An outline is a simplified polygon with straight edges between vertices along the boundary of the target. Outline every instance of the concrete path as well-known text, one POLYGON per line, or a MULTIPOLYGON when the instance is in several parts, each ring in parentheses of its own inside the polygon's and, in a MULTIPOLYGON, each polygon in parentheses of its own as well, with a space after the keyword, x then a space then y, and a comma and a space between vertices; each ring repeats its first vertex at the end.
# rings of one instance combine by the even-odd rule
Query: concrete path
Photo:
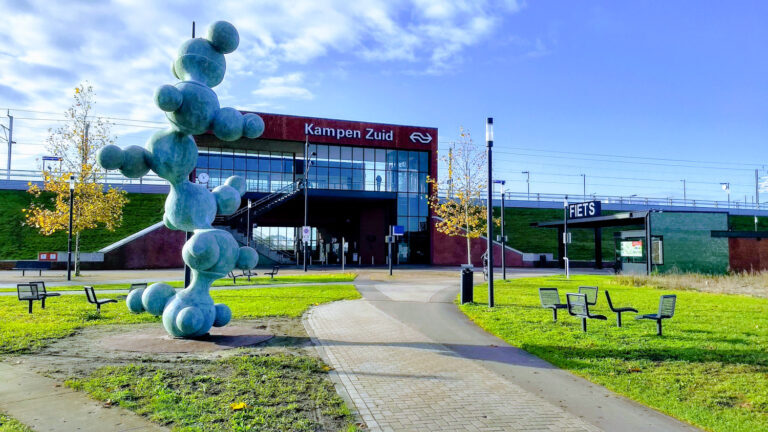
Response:
POLYGON ((421 276, 410 274, 410 281, 377 282, 363 276, 355 282, 365 299, 333 303, 314 308, 305 318, 305 324, 325 360, 335 368, 334 375, 342 394, 349 399, 372 431, 437 430, 502 431, 693 431, 697 429, 622 397, 555 367, 484 332, 459 312, 453 302, 458 292, 457 278, 421 276))
POLYGON ((77 392, 60 384, 56 381, 7 363, 0 363, 0 410, 36 431, 57 432, 69 432, 73 431, 92 432, 115 431, 163 431, 167 430, 127 410, 117 406, 106 408, 100 403, 88 398, 84 393, 77 392))

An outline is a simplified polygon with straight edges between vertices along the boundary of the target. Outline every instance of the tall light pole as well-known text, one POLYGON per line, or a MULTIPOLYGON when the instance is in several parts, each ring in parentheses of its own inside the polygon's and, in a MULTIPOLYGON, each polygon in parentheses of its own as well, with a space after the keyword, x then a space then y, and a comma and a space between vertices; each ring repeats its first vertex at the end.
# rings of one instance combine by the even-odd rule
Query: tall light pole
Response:
POLYGON ((579 174, 582 176, 583 180, 583 198, 585 202, 587 198, 586 193, 586 175, 584 174, 579 174))
POLYGON ((7 174, 6 179, 10 181, 11 169, 12 146, 16 143, 13 140, 13 125, 14 119, 9 110, 7 112, 7 116, 9 119, 9 127, 6 128, 3 124, 1 127, 7 131, 6 141, 8 145, 7 164, 7 174))
POLYGON ((73 215, 74 196, 75 186, 75 176, 71 174, 69 182, 69 190, 70 194, 69 201, 69 216, 68 239, 68 249, 67 272, 67 280, 70 281, 71 279, 72 246, 73 215))
MULTIPOLYGON (((304 177, 302 182, 304 190, 304 226, 308 227, 308 190, 309 184, 308 179, 309 169, 311 162, 309 158, 315 155, 315 151, 309 156, 308 150, 309 148, 308 137, 305 137, 304 162, 304 177)), ((308 272, 307 259, 307 254, 308 242, 302 239, 303 249, 303 268, 304 272, 308 272)))
POLYGON ((527 200, 530 200, 530 172, 528 171, 523 171, 522 174, 526 174, 527 176, 526 182, 527 184, 527 200))
POLYGON ((501 233, 499 237, 498 235, 501 245, 501 260, 502 266, 503 280, 506 280, 506 266, 505 257, 506 253, 505 248, 506 239, 505 230, 505 192, 504 190, 505 180, 494 180, 495 184, 501 184, 501 227, 500 229, 501 233))
POLYGON ((487 200, 487 240, 488 272, 488 307, 494 307, 493 278, 493 190, 492 161, 493 133, 493 118, 488 116, 486 126, 487 158, 487 170, 488 168, 487 191, 488 195, 487 200))
POLYGON ((722 182, 721 185, 722 189, 727 192, 728 202, 728 208, 730 208, 730 183, 728 182, 722 182))
POLYGON ((686 180, 684 179, 679 180, 683 183, 684 201, 684 206, 687 200, 686 185, 686 180))

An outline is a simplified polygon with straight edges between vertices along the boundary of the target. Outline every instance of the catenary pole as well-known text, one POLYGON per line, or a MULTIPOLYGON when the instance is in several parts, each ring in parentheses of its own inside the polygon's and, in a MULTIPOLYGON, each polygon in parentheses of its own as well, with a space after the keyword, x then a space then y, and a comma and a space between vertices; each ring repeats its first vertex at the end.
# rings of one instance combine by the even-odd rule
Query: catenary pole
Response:
POLYGON ((7 167, 7 180, 10 180, 11 172, 12 144, 13 146, 13 122, 14 120, 12 116, 8 110, 7 115, 9 119, 8 138, 8 144, 7 167))

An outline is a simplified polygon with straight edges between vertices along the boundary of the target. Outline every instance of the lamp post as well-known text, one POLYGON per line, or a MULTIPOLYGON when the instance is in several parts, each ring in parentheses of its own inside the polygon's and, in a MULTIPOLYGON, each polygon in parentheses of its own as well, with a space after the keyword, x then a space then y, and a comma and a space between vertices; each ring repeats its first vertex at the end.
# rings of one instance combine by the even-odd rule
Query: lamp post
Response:
POLYGON ((493 268, 494 264, 493 257, 493 188, 492 163, 493 129, 493 118, 488 116, 486 126, 487 158, 488 170, 487 191, 488 195, 487 200, 487 245, 488 267, 488 307, 494 307, 493 277, 493 268))
POLYGON ((501 227, 500 229, 501 233, 499 238, 501 245, 501 256, 502 268, 503 280, 506 280, 506 271, 505 254, 506 256, 505 248, 506 238, 504 226, 505 216, 505 192, 504 190, 505 180, 494 180, 495 184, 501 184, 501 227))
POLYGON ((528 171, 524 171, 520 173, 522 174, 526 174, 527 176, 526 180, 527 188, 527 200, 530 200, 530 172, 528 171))
MULTIPOLYGON (((314 151, 310 156, 308 152, 309 148, 308 137, 305 138, 304 161, 304 177, 302 182, 304 190, 304 227, 308 226, 308 190, 309 184, 308 180, 309 168, 311 164, 310 158, 316 154, 314 151)), ((307 252, 308 242, 302 239, 303 249, 303 268, 304 272, 308 272, 307 257, 307 252)))
POLYGON ((579 174, 582 176, 583 180, 583 198, 585 202, 586 200, 586 175, 584 174, 579 174))
POLYGON ((68 239, 68 249, 67 272, 67 280, 70 281, 71 279, 72 246, 73 213, 74 198, 75 184, 75 176, 71 174, 69 182, 69 190, 70 194, 69 201, 69 216, 68 239))

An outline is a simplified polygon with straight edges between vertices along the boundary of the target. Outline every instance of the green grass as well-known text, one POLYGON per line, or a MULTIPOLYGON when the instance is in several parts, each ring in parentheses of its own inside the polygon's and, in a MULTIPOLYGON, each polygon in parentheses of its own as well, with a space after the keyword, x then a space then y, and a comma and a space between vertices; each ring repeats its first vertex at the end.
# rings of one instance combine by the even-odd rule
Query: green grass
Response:
MULTIPOLYGON (((215 281, 212 285, 217 287, 226 286, 247 286, 288 284, 299 283, 330 283, 349 282, 354 281, 357 276, 357 273, 330 273, 328 274, 294 275, 278 276, 273 279, 267 276, 252 277, 250 282, 245 278, 238 278, 236 284, 233 284, 231 278, 225 278, 215 281)), ((131 284, 127 283, 121 284, 102 284, 88 285, 94 287, 95 290, 128 290, 131 284)), ((52 286, 46 285, 46 289, 51 292, 60 291, 83 291, 83 285, 61 286, 52 286)), ((176 288, 184 288, 183 281, 171 281, 166 283, 176 288)), ((0 292, 16 292, 16 288, 0 288, 0 292)))
MULTIPOLYGON (((48 236, 43 236, 34 228, 23 225, 24 216, 21 210, 27 207, 34 197, 25 191, 1 190, 0 198, 0 259, 6 260, 23 259, 36 259, 38 252, 57 251, 67 250, 67 236, 65 232, 61 232, 48 236)), ((148 194, 128 193, 129 201, 124 208, 123 225, 112 232, 102 228, 84 231, 81 237, 81 247, 84 252, 95 251, 162 220, 165 195, 159 194, 148 194)), ((47 198, 41 198, 45 203, 47 198)))
MULTIPOLYGON (((138 314, 131 314, 122 302, 103 306, 101 315, 97 314, 93 305, 87 303, 84 296, 64 296, 48 299, 45 311, 41 309, 39 302, 35 302, 34 312, 31 316, 27 312, 27 302, 21 302, 10 296, 1 296, 0 304, 0 354, 31 352, 46 345, 52 340, 68 336, 81 328, 94 325, 125 324, 152 322, 160 323, 161 318, 152 316, 146 313, 138 314)), ((234 319, 270 316, 285 316, 298 317, 312 305, 344 299, 355 299, 361 296, 352 285, 330 285, 281 287, 272 287, 249 290, 222 290, 212 291, 213 301, 226 303, 232 310, 234 319)), ((103 298, 115 298, 117 295, 104 295, 103 298)))
POLYGON ((238 356, 215 361, 185 361, 162 366, 148 365, 109 366, 97 370, 86 379, 71 379, 66 382, 70 387, 87 392, 96 399, 121 405, 164 425, 171 425, 176 431, 314 431, 328 428, 354 430, 351 415, 326 375, 328 368, 319 360, 311 357, 282 354, 253 356, 238 356), (244 408, 235 410, 231 404, 244 403, 244 408))
POLYGON ((497 307, 491 310, 484 304, 487 290, 479 285, 475 291, 476 304, 461 305, 461 310, 480 326, 510 343, 561 367, 626 396, 678 418, 712 431, 745 432, 768 430, 768 304, 765 299, 740 296, 681 291, 658 290, 653 287, 631 287, 617 284, 612 276, 576 276, 567 281, 561 276, 530 278, 495 283, 495 296, 497 307), (537 288, 541 286, 558 286, 563 302, 566 292, 576 292, 579 285, 598 285, 601 290, 609 289, 616 306, 630 304, 642 313, 656 313, 660 294, 677 293, 677 307, 674 319, 664 321, 664 337, 655 336, 655 321, 635 321, 630 314, 624 314, 624 328, 615 327, 615 314, 609 312, 603 292, 592 311, 608 316, 608 321, 588 320, 588 333, 581 333, 580 322, 561 309, 558 322, 553 324, 551 311, 540 307, 537 288))
POLYGON ((0 412, 0 432, 32 432, 32 429, 12 418, 0 412))

